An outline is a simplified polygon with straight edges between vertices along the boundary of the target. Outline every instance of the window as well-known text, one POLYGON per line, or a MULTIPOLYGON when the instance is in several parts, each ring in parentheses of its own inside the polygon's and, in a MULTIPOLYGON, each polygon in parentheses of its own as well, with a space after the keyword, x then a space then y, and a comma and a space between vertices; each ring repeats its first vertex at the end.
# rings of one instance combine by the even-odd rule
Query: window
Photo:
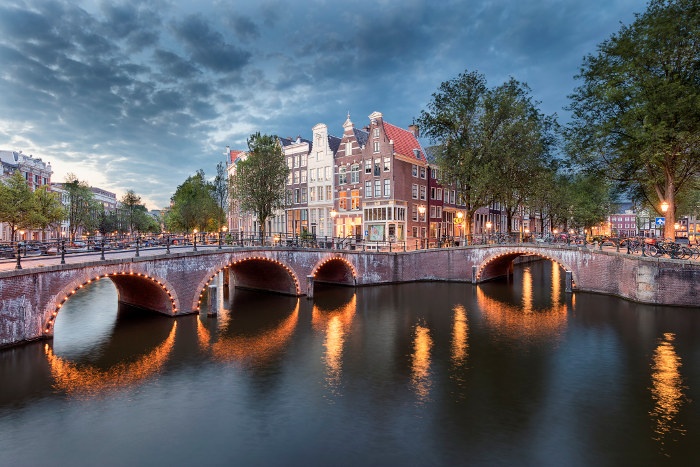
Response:
POLYGON ((346 191, 343 190, 339 192, 339 210, 344 211, 348 210, 347 209, 347 195, 346 191))
POLYGON ((378 138, 380 135, 380 131, 378 127, 375 127, 373 133, 374 138, 378 138))
MULTIPOLYGON (((412 208, 412 219, 413 221, 417 221, 418 220, 418 216, 417 205, 413 204, 411 210, 412 208)), ((416 228, 417 227, 414 227, 414 231, 416 228)), ((415 234, 414 235, 415 237, 415 234)))
POLYGON ((315 182, 316 180, 316 171, 315 169, 311 169, 309 172, 309 182, 315 182))
POLYGON ((345 155, 347 156, 352 154, 352 142, 346 142, 345 145, 345 155))
POLYGON ((333 200, 332 193, 332 189, 331 185, 327 185, 326 188, 326 200, 331 201, 333 200))
POLYGON ((422 179, 426 179, 426 169, 425 167, 421 167, 420 170, 420 178, 422 179))
POLYGON ((417 184, 413 184, 412 187, 412 198, 414 199, 418 199, 418 186, 417 184))
POLYGON ((359 164, 353 164, 351 167, 351 178, 350 183, 355 184, 359 183, 359 176, 360 168, 359 164))
POLYGON ((449 190, 446 189, 444 192, 444 201, 445 203, 449 203, 449 190))
POLYGON ((300 203, 300 191, 298 188, 294 190, 294 203, 296 204, 300 203))
POLYGON ((368 180, 369 181, 365 181, 365 197, 367 198, 371 198, 372 196, 372 182, 368 180))
POLYGON ((374 197, 377 198, 381 197, 381 180, 377 179, 376 181, 375 179, 375 184, 374 197))
POLYGON ((339 169, 338 183, 339 185, 346 184, 347 182, 347 176, 346 171, 347 173, 347 167, 345 166, 340 166, 339 169))
POLYGON ((426 200, 426 193, 427 191, 426 186, 420 186, 420 199, 422 200, 426 200))
POLYGON ((451 204, 455 204, 455 190, 452 190, 450 193, 450 202, 451 204))
POLYGON ((301 156, 297 155, 295 156, 294 157, 294 166, 296 167, 300 167, 300 157, 301 156))
POLYGON ((316 156, 316 161, 320 161, 322 158, 322 151, 317 151, 316 156))
POLYGON ((317 191, 315 187, 310 187, 309 190, 309 202, 313 202, 316 201, 316 195, 317 191))
POLYGON ((384 179, 384 197, 390 197, 391 193, 391 180, 389 179, 384 179))
POLYGON ((317 187, 317 195, 318 201, 323 201, 324 199, 324 190, 322 186, 318 186, 320 187, 317 187))
POLYGON ((293 182, 294 184, 298 184, 300 179, 300 172, 298 171, 294 171, 294 177, 293 182))
POLYGON ((384 169, 383 167, 384 172, 388 172, 390 171, 391 163, 391 158, 389 157, 385 157, 384 160, 384 169))
MULTIPOLYGON (((331 178, 331 168, 328 166, 325 167, 326 173, 326 180, 330 180, 331 178)), ((320 181, 321 178, 322 177, 318 177, 320 181)))
POLYGON ((417 165, 412 165, 412 176, 414 177, 418 177, 418 169, 417 165))
POLYGON ((38 175, 34 175, 34 183, 37 185, 41 184, 40 183, 40 176, 38 175))
POLYGON ((301 190, 301 201, 302 203, 306 203, 307 201, 307 189, 306 187, 302 187, 301 190))
POLYGON ((294 167, 293 163, 293 159, 292 157, 288 157, 287 160, 287 164, 290 169, 292 169, 294 167))
POLYGON ((359 190, 356 189, 351 191, 351 210, 360 210, 360 194, 359 190))
POLYGON ((379 159, 375 159, 374 162, 374 176, 380 176, 381 174, 381 160, 379 159))
POLYGON ((379 153, 379 143, 380 142, 376 141, 373 143, 374 153, 379 153))
POLYGON ((307 170, 302 170, 301 173, 301 183, 307 183, 307 170))
POLYGON ((442 208, 441 206, 437 206, 436 209, 436 218, 442 219, 442 208))
POLYGON ((430 218, 435 218, 437 213, 436 206, 434 206, 434 205, 430 207, 430 218))
POLYGON ((442 188, 437 188, 437 190, 436 199, 441 200, 442 198, 442 188))
POLYGON ((434 168, 431 168, 431 178, 433 179, 437 179, 438 170, 434 168))
POLYGON ((307 165, 307 154, 302 154, 301 157, 301 165, 302 167, 306 167, 307 165))

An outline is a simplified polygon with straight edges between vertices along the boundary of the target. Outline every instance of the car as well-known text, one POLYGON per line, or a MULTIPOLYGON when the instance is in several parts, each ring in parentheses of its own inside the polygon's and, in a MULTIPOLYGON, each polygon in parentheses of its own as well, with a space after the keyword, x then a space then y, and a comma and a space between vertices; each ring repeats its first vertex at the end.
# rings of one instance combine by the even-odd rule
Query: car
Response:
POLYGON ((690 243, 689 239, 686 237, 676 237, 675 239, 675 243, 686 245, 689 245, 690 243))

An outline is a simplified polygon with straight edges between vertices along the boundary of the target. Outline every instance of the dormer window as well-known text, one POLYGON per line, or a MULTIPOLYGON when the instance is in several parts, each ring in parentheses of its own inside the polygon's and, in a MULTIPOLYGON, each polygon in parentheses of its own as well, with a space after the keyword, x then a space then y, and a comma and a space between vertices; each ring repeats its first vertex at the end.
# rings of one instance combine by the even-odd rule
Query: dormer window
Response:
POLYGON ((417 159, 420 159, 420 150, 418 149, 413 149, 414 154, 417 159))

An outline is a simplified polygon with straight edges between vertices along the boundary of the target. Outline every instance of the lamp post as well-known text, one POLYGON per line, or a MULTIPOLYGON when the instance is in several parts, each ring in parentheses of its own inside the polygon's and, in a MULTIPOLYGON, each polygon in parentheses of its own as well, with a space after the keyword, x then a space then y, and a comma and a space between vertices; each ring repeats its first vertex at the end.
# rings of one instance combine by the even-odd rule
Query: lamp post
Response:
POLYGON ((489 219, 486 223, 487 233, 487 243, 490 243, 490 239, 492 223, 489 219))
POLYGON ((338 215, 338 212, 334 209, 330 210, 330 215, 332 219, 332 241, 334 249, 336 247, 335 236, 336 229, 335 224, 335 220, 338 215))
POLYGON ((193 231, 193 251, 197 251, 197 237, 198 229, 195 228, 193 231))
POLYGON ((661 211, 664 217, 664 225, 660 231, 665 232, 665 226, 667 221, 666 216, 666 214, 669 208, 669 206, 668 202, 664 201, 663 201, 660 206, 661 211))
MULTIPOLYGON (((17 260, 15 269, 22 269, 21 262, 21 247, 20 242, 18 239, 17 246, 17 260)), ((20 230, 22 231, 19 231, 20 236, 20 240, 23 235, 24 231, 20 230)))
MULTIPOLYGON (((420 205, 418 208, 419 216, 419 221, 420 223, 424 222, 424 216, 426 211, 426 207, 424 205, 420 205)), ((421 250, 423 247, 423 241, 422 228, 421 226, 419 233, 420 242, 421 250)))
POLYGON ((456 219, 455 217, 453 221, 456 226, 457 226, 458 230, 458 235, 461 239, 462 234, 464 231, 464 229, 462 225, 464 221, 464 215, 462 211, 458 211, 456 214, 456 219))

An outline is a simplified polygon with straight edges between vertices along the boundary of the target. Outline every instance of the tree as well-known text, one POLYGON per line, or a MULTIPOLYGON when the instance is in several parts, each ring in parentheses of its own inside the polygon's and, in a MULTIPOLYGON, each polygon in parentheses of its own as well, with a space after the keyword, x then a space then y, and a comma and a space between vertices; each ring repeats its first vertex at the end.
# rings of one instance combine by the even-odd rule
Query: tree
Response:
POLYGON ((442 83, 425 110, 421 111, 418 121, 424 135, 439 145, 435 153, 442 184, 454 184, 465 207, 466 213, 465 232, 467 236, 471 234, 471 220, 475 212, 481 207, 488 205, 492 195, 489 184, 487 147, 484 143, 483 123, 484 113, 483 104, 488 92, 485 77, 477 72, 465 72, 456 78, 442 83))
POLYGON ((219 216, 218 207, 212 193, 211 185, 205 179, 204 172, 200 169, 195 175, 191 176, 177 188, 175 193, 171 198, 171 207, 166 219, 166 227, 171 231, 177 231, 190 232, 196 228, 203 232, 209 226, 211 221, 219 216))
POLYGON ((573 118, 566 131, 568 152, 578 163, 616 181, 634 197, 654 207, 659 214, 662 201, 668 203, 664 236, 674 237, 673 223, 678 203, 700 189, 700 74, 698 51, 700 47, 700 9, 696 0, 651 0, 646 11, 636 15, 633 25, 621 27, 620 31, 598 46, 598 54, 585 57, 578 79, 583 82, 570 97, 573 118))
POLYGON ((92 192, 86 182, 80 181, 75 174, 69 173, 64 184, 64 188, 68 194, 68 204, 66 217, 69 222, 69 233, 71 241, 75 241, 76 234, 79 229, 92 230, 98 220, 93 214, 99 211, 92 192))
POLYGON ((214 197, 219 207, 220 215, 217 221, 217 231, 226 224, 226 212, 228 211, 229 189, 230 183, 225 164, 222 162, 217 163, 217 174, 213 182, 213 189, 214 197))
POLYGON ((554 117, 546 117, 538 112, 537 103, 532 101, 528 86, 513 79, 493 89, 488 89, 483 75, 465 71, 453 80, 442 83, 425 110, 421 114, 418 120, 424 135, 439 145, 436 152, 441 184, 454 185, 466 210, 465 234, 471 234, 471 222, 475 212, 495 199, 504 203, 508 210, 509 226, 512 226, 512 216, 531 192, 531 179, 545 167, 553 141, 552 130, 556 124, 554 117))
POLYGON ((554 131, 557 127, 555 117, 542 115, 537 108, 538 103, 531 100, 529 86, 512 78, 507 82, 488 92, 485 101, 484 129, 489 135, 485 141, 489 146, 489 175, 493 177, 491 186, 495 200, 500 201, 506 210, 508 228, 513 229, 513 219, 517 211, 523 207, 526 200, 535 194, 537 188, 534 183, 537 175, 545 171, 552 158, 551 151, 555 144, 556 140, 554 131))
POLYGON ((255 213, 259 223, 259 235, 264 239, 266 220, 274 215, 275 210, 285 208, 285 184, 289 171, 278 140, 277 136, 262 135, 258 132, 251 135, 247 142, 249 150, 248 157, 237 165, 236 172, 231 181, 231 197, 237 201, 241 210, 255 213))
POLYGON ((35 198, 23 175, 20 171, 15 171, 4 183, 0 181, 0 222, 4 222, 8 224, 11 234, 11 239, 15 239, 16 232, 20 229, 32 227, 32 222, 35 217, 34 212, 36 209, 35 198))
POLYGON ((50 192, 47 186, 43 185, 38 188, 34 191, 34 199, 35 209, 31 220, 32 226, 40 228, 42 231, 51 226, 55 226, 61 222, 65 217, 66 211, 62 205, 58 193, 50 192))
POLYGON ((136 215, 137 206, 141 206, 141 197, 135 194, 134 190, 130 189, 124 194, 120 200, 122 210, 130 233, 135 233, 133 232, 139 229, 135 229, 136 215))

